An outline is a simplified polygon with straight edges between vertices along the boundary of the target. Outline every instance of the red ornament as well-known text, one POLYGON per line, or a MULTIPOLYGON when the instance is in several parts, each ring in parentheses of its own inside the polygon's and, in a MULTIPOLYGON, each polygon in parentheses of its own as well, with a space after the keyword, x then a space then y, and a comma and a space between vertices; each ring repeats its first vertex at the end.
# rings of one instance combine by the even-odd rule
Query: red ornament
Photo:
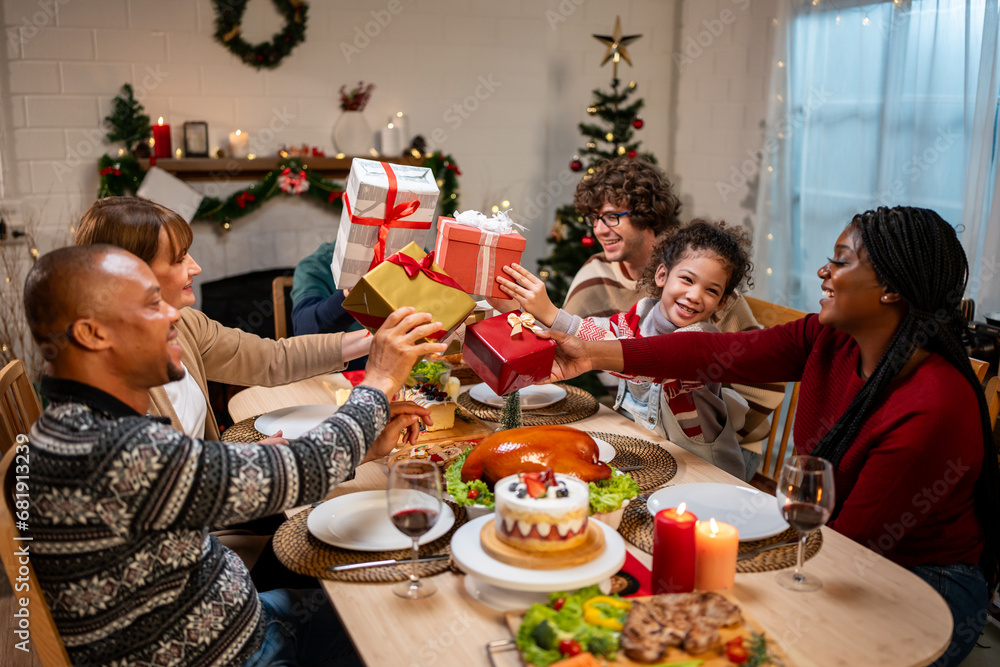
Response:
POLYGON ((247 191, 243 191, 243 192, 236 196, 236 202, 240 209, 245 209, 248 202, 255 202, 255 196, 247 191))
POLYGON ((630 158, 634 158, 637 156, 637 152, 635 151, 629 151, 626 155, 630 158))
POLYGON ((331 191, 328 197, 328 203, 332 203, 342 197, 343 193, 342 191, 331 191))
POLYGON ((103 176, 109 175, 120 176, 121 174, 120 170, 116 168, 109 166, 100 171, 100 175, 103 176))
POLYGON ((642 129, 644 125, 644 121, 640 118, 635 118, 637 119, 633 120, 632 125, 635 129, 642 129))
POLYGON ((570 162, 570 167, 573 172, 578 172, 582 170, 583 166, 582 162, 578 159, 575 159, 570 162))
POLYGON ((458 176, 463 175, 459 168, 456 164, 447 161, 444 165, 446 169, 454 172, 458 176))
POLYGON ((593 237, 588 235, 581 238, 581 242, 584 247, 589 248, 593 246, 595 241, 593 237))

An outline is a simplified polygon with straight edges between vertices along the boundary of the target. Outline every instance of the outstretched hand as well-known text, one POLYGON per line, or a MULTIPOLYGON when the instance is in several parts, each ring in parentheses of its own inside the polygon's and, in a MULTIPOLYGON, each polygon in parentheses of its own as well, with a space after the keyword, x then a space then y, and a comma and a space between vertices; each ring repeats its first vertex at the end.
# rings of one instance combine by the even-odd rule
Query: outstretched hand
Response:
POLYGON ((558 309, 548 297, 544 282, 521 266, 515 263, 502 268, 513 280, 500 276, 496 278, 502 291, 507 294, 519 304, 524 311, 531 314, 546 326, 551 327, 558 313, 558 309))
POLYGON ((376 333, 369 352, 364 385, 383 391, 390 399, 403 384, 417 360, 427 354, 442 353, 446 348, 445 344, 434 342, 420 342, 426 337, 441 331, 442 327, 441 322, 431 322, 432 316, 427 313, 416 313, 412 307, 406 307, 393 311, 376 333))
POLYGON ((391 403, 391 418, 383 431, 375 441, 362 461, 362 463, 388 456, 399 443, 401 431, 406 431, 405 440, 411 444, 415 444, 420 433, 419 424, 421 418, 428 426, 433 424, 428 409, 409 401, 391 403))
POLYGON ((538 333, 539 337, 552 339, 557 344, 555 356, 551 374, 546 383, 551 383, 566 380, 580 375, 593 369, 590 356, 587 351, 587 342, 565 333, 549 329, 538 333))

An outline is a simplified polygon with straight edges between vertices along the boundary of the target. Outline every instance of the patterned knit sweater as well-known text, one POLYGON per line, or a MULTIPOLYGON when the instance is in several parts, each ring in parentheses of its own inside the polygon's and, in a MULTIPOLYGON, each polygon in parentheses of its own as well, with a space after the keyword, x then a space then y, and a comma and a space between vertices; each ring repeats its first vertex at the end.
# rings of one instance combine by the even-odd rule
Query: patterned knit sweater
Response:
POLYGON ((241 560, 208 534, 208 530, 269 515, 323 498, 352 472, 389 419, 389 404, 381 391, 357 386, 348 402, 328 421, 286 447, 209 442, 188 437, 160 422, 146 418, 103 391, 74 381, 45 377, 41 388, 50 403, 31 431, 31 525, 33 564, 73 664, 223 666, 242 665, 259 645, 263 635, 263 618, 259 597, 241 560))

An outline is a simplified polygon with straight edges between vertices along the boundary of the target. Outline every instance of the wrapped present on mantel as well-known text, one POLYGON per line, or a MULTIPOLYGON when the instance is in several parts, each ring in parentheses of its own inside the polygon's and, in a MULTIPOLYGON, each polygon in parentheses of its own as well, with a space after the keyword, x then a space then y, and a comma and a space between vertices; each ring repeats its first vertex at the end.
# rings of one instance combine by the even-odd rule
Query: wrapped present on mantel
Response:
POLYGON ((474 324, 467 326, 463 351, 463 360, 497 395, 504 395, 545 380, 550 376, 555 356, 556 344, 552 340, 538 337, 535 332, 534 317, 515 311, 483 320, 474 324))
POLYGON ((377 330, 392 312, 404 306, 411 306, 419 312, 429 312, 436 321, 441 321, 443 329, 427 338, 433 340, 439 340, 451 334, 473 310, 476 304, 433 260, 434 253, 426 253, 415 243, 410 243, 399 252, 386 258, 387 259, 362 277, 343 302, 343 308, 371 332, 377 330))
POLYGON ((439 217, 435 250, 436 260, 468 293, 505 299, 510 299, 495 280, 497 276, 510 277, 503 274, 503 267, 520 261, 526 242, 524 238, 514 230, 515 226, 525 229, 511 220, 507 211, 502 211, 490 218, 479 212, 471 210, 455 214, 455 218, 439 217))
POLYGON ((433 172, 425 167, 395 164, 355 158, 352 163, 343 198, 343 207, 331 269, 334 281, 339 289, 353 288, 362 277, 389 256, 401 250, 411 242, 423 247, 434 216, 439 192, 433 172))

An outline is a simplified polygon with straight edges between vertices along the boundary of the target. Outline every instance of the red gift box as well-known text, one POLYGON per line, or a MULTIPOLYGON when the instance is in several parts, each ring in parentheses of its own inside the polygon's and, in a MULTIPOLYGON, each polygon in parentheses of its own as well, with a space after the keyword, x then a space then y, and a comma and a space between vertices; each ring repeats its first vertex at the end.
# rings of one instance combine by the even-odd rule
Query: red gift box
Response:
POLYGON ((516 327, 511 324, 519 324, 518 319, 533 319, 517 311, 486 319, 467 326, 463 351, 463 360, 498 396, 539 383, 549 377, 554 360, 556 343, 549 339, 540 338, 530 329, 522 324, 520 332, 512 334, 516 327))
POLYGON ((450 276, 458 282, 467 293, 504 299, 510 299, 509 295, 501 291, 495 277, 504 275, 502 268, 513 263, 519 263, 526 244, 525 238, 515 232, 504 234, 485 231, 473 226, 458 223, 453 218, 439 217, 435 251, 436 260, 450 276))

